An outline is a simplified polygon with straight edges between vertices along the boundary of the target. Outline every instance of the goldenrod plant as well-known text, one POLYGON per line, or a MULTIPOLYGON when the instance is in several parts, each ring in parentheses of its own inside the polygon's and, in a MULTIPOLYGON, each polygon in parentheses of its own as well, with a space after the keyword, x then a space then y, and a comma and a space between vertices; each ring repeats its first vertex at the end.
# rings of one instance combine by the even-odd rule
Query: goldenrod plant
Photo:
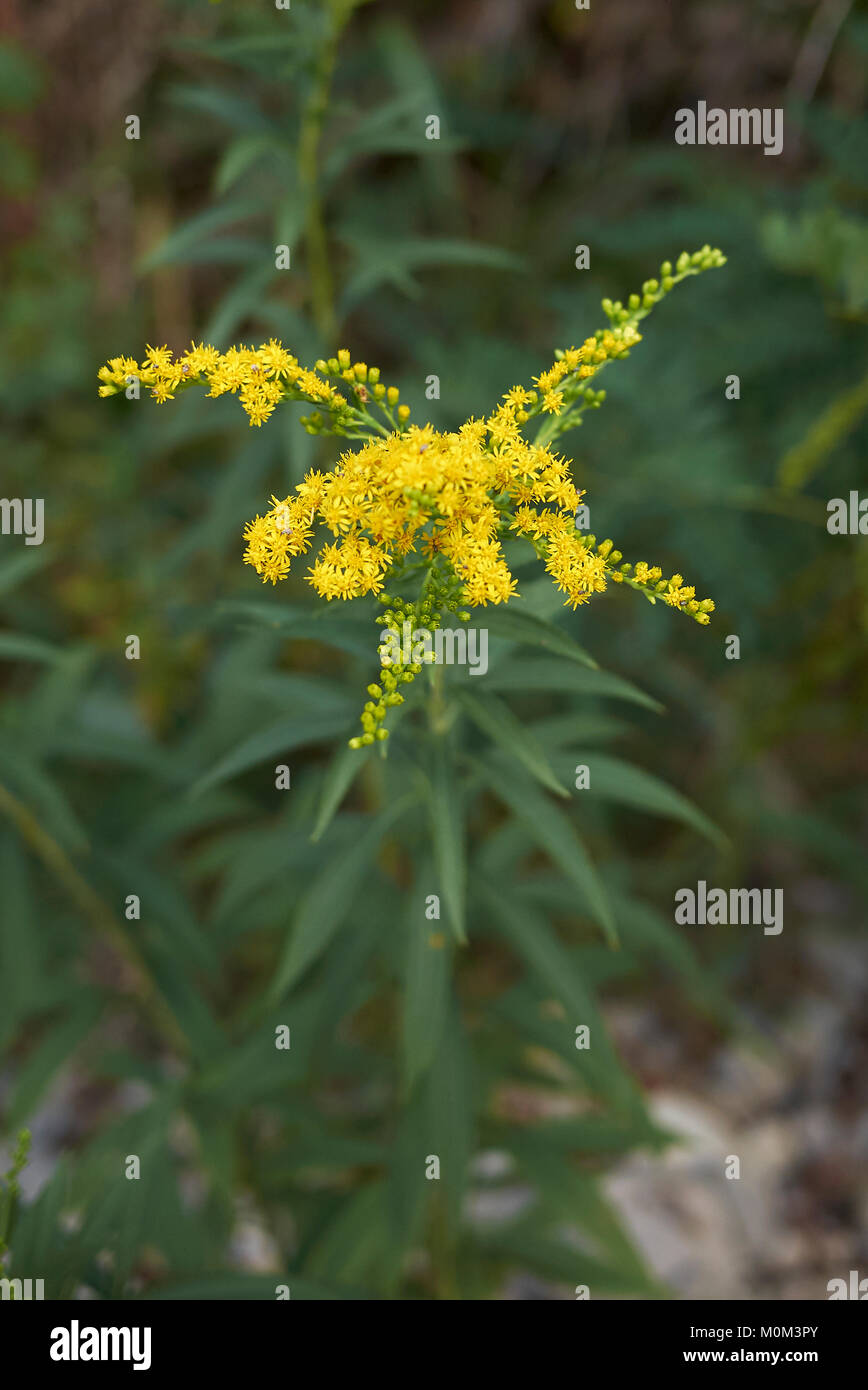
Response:
MULTIPOLYGON (((337 438, 332 466, 308 468, 296 487, 246 524, 244 559, 268 587, 296 579, 299 561, 316 596, 309 620, 295 605, 245 600, 240 611, 280 634, 311 636, 370 662, 379 648, 381 672, 368 686, 360 733, 333 754, 312 803, 308 792, 291 812, 290 839, 279 829, 280 866, 289 853, 308 879, 252 1020, 254 1031, 227 1075, 256 1062, 259 1029, 293 1030, 293 1063, 310 1058, 314 1014, 331 1033, 341 1008, 361 1005, 357 976, 375 956, 398 988, 373 1001, 371 1044, 379 1055, 396 1025, 401 1043, 377 1130, 392 1149, 370 1148, 373 1181, 358 1183, 295 1272, 302 1289, 366 1287, 391 1297, 414 1287, 403 1270, 415 1241, 428 1240, 432 1267, 421 1279, 440 1297, 471 1296, 479 1286, 466 1263, 480 1257, 493 1270, 516 1257, 558 1279, 574 1267, 546 1216, 482 1240, 461 1214, 478 1129, 499 1131, 498 1071, 484 1060, 489 1046, 542 1048, 569 1092, 576 1085, 594 1114, 578 1122, 573 1142, 594 1151, 664 1143, 611 1045, 583 969, 588 944, 570 944, 548 922, 576 912, 613 947, 623 940, 670 949, 668 924, 600 873, 564 809, 574 739, 606 737, 598 702, 612 698, 657 708, 642 691, 602 670, 576 639, 579 614, 611 584, 628 587, 708 625, 715 603, 657 565, 626 560, 612 540, 593 535, 584 493, 556 442, 605 401, 597 376, 640 343, 640 322, 679 282, 726 263, 709 245, 668 263, 624 303, 603 300, 608 326, 569 349, 526 385, 513 385, 491 411, 452 430, 414 423, 398 389, 344 348, 305 367, 279 340, 221 350, 201 342, 176 357, 168 347, 148 347, 144 360, 116 357, 99 370, 100 395, 138 397, 144 387, 160 405, 197 388, 209 397, 235 396, 257 433, 285 402, 314 406, 300 422, 312 439, 337 438), (483 962, 492 945, 524 962, 529 983, 515 992, 497 983, 498 1005, 477 1044, 457 986, 477 949, 483 962), (402 648, 406 630, 441 632, 449 614, 470 634, 473 616, 496 646, 493 668, 479 684, 460 666, 402 648), (560 690, 591 699, 585 721, 525 719, 512 704, 560 690), (345 1244, 358 1221, 363 1233, 358 1259, 350 1259, 345 1244), (425 699, 403 695, 428 664, 425 699), (473 1099, 479 1084, 490 1093, 491 1115, 473 1099), (398 934, 379 930, 386 919, 405 924, 398 934), (345 606, 355 615, 349 624, 331 620, 345 606), (360 820, 351 799, 360 797, 369 814, 360 820), (534 872, 538 855, 556 872, 534 872)), ((348 735, 346 704, 321 690, 314 711, 289 708, 274 727, 248 736, 199 774, 191 794, 211 796, 276 754, 276 787, 296 787, 283 760, 293 747, 348 735)), ((646 773, 593 748, 594 793, 684 821, 717 844, 720 833, 698 809, 646 773)), ((602 1288, 660 1294, 592 1180, 569 1188, 606 1253, 596 1271, 602 1288)), ((501 1138, 530 1181, 549 1191, 548 1158, 509 1124, 501 1138)), ((680 955, 708 1009, 723 1014, 723 1002, 680 955)), ((270 1183, 256 1156, 257 1190, 267 1208, 270 1183)), ((232 912, 262 920, 228 888, 232 912)), ((267 1091, 284 1069, 279 1058, 260 1078, 267 1091)))
MULTIPOLYGON (((660 566, 627 562, 613 542, 578 529, 578 511, 586 494, 575 485, 568 462, 552 452, 551 442, 581 422, 584 411, 601 406, 606 395, 589 384, 610 362, 625 358, 641 339, 637 324, 683 279, 726 264, 721 251, 707 247, 661 265, 659 279, 650 279, 624 303, 603 300, 609 325, 576 347, 558 351, 553 365, 534 379, 533 387, 513 386, 487 419, 469 420, 455 433, 414 425, 396 387, 382 384, 379 369, 353 360, 347 348, 309 370, 278 341, 225 351, 199 343, 176 358, 168 347, 148 348, 142 364, 128 357, 113 358, 99 370, 101 396, 111 396, 138 382, 161 404, 194 385, 207 386, 209 397, 236 394, 253 427, 262 425, 283 400, 302 400, 323 408, 301 421, 310 434, 329 434, 363 441, 363 448, 344 452, 330 471, 311 470, 291 494, 246 526, 244 560, 272 585, 288 576, 292 561, 312 549, 317 524, 331 536, 307 571, 312 589, 327 602, 376 595, 387 612, 378 621, 397 633, 411 616, 417 626, 438 625, 446 611, 468 622, 472 609, 506 603, 518 592, 501 544, 512 535, 529 542, 573 611, 613 583, 627 585, 708 625, 715 604, 677 574, 664 578, 660 566), (412 602, 385 590, 412 579, 417 590, 412 602)), ((353 749, 387 739, 386 709, 404 702, 398 687, 420 674, 421 663, 396 661, 368 691, 372 698, 362 714, 363 733, 350 741, 353 749)))
MULTIPOLYGON (((459 7, 154 0, 161 22, 129 27, 127 8, 90 4, 67 31, 95 81, 4 43, 0 98, 11 110, 9 175, 29 216, 7 228, 0 366, 5 493, 45 499, 45 545, 0 536, 0 969, 1 1171, 26 1124, 38 1138, 30 1191, 15 1198, 4 1273, 44 1279, 46 1299, 491 1299, 671 1297, 627 1236, 618 1181, 672 1141, 660 1090, 698 1094, 746 998, 765 1038, 784 1024, 780 979, 817 974, 790 920, 780 937, 677 926, 672 895, 686 884, 766 881, 802 892, 807 872, 855 904, 865 888, 859 798, 844 740, 858 737, 867 586, 859 539, 827 535, 825 501, 858 487, 866 426, 854 394, 840 430, 811 431, 858 382, 866 287, 857 233, 866 162, 856 157, 859 23, 812 107, 804 158, 674 145, 671 104, 710 41, 669 25, 649 79, 635 34, 656 22, 650 0, 633 26, 600 23, 612 6, 543 8, 459 7), (726 248, 727 269, 700 277, 709 254, 663 257, 709 240, 726 248), (648 283, 596 323, 596 302, 646 278, 648 283), (614 118, 604 69, 625 73, 614 118), (660 603, 711 625, 667 621, 660 603), (454 525, 466 502, 477 530, 454 525)), ((777 108, 779 74, 747 43, 738 82, 777 108)), ((20 11, 43 55, 63 0, 20 11)), ((780 6, 768 30, 781 54, 805 38, 797 18, 780 6)), ((745 1296, 769 1297, 766 1259, 745 1273, 745 1296)), ((751 34, 756 4, 732 0, 734 33, 751 34)))

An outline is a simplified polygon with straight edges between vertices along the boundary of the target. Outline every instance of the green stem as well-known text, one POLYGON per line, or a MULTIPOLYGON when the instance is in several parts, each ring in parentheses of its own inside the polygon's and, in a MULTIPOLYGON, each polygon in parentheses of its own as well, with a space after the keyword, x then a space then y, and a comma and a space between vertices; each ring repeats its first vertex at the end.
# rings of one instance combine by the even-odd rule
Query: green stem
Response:
POLYGON ((319 157, 322 129, 328 105, 340 37, 358 0, 332 0, 328 7, 326 36, 317 57, 310 92, 302 114, 298 148, 298 165, 301 190, 305 205, 305 242, 311 286, 311 301, 313 320, 324 347, 328 349, 336 346, 336 322, 333 279, 319 178, 319 157))
MULTIPOLYGON (((428 709, 429 725, 432 734, 439 739, 444 738, 449 726, 448 707, 445 695, 445 682, 443 665, 434 665, 429 667, 430 696, 428 709)), ((445 756, 445 750, 441 749, 440 756, 445 756)))
POLYGON ((367 424, 385 438, 390 438, 390 432, 367 411, 359 407, 355 407, 356 412, 360 420, 367 424))
POLYGON ((534 439, 534 444, 539 447, 545 446, 554 438, 558 421, 558 417, 553 415, 548 417, 542 422, 538 431, 534 439))

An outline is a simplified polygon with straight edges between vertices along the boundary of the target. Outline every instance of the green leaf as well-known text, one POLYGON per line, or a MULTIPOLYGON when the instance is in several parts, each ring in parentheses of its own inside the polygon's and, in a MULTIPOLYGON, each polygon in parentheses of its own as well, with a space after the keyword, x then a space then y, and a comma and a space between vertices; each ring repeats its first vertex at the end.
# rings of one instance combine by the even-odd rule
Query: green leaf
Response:
POLYGON ((143 815, 130 834, 129 845, 134 852, 147 857, 172 842, 189 840, 191 836, 220 827, 226 821, 234 821, 249 808, 246 799, 231 791, 215 792, 206 803, 192 803, 185 799, 170 798, 160 801, 143 815))
POLYGON ((68 1157, 60 1156, 53 1167, 53 1171, 35 1200, 22 1204, 18 1207, 15 1235, 15 1255, 22 1269, 45 1270, 47 1292, 53 1300, 62 1297, 79 1282, 69 1257, 69 1242, 62 1229, 62 1213, 69 1210, 71 1164, 68 1157))
POLYGON ((205 238, 237 223, 248 220, 262 211, 262 202, 248 198, 240 198, 219 206, 208 208, 189 219, 169 235, 144 257, 139 268, 141 272, 146 273, 165 265, 184 261, 191 255, 195 256, 200 253, 205 238))
POLYGON ((15 1083, 4 1109, 5 1124, 11 1130, 26 1120, 34 1111, 46 1088, 55 1081, 58 1073, 69 1064, 75 1052, 94 1027, 102 1010, 102 1002, 94 992, 78 990, 73 1004, 59 1021, 50 1026, 42 1040, 18 1067, 15 1083))
POLYGON ((565 693, 619 699, 632 702, 658 712, 664 707, 647 694, 620 677, 603 671, 586 669, 573 662, 554 660, 521 661, 512 659, 496 666, 486 675, 486 689, 521 694, 534 692, 565 693))
MULTIPOLYGON (((425 113, 431 108, 425 105, 423 96, 417 88, 401 94, 363 114, 328 154, 324 162, 322 175, 324 186, 332 184, 352 160, 366 154, 378 155, 402 153, 431 155, 431 147, 424 134, 425 113)), ((441 137, 435 152, 441 156, 446 152, 454 153, 465 147, 462 141, 441 137)))
POLYGON ((400 1283, 400 1266, 408 1252, 420 1244, 426 1205, 441 1184, 427 1180, 425 1171, 427 1155, 431 1152, 429 1140, 433 1143, 433 1136, 428 1125, 427 1096, 424 1086, 402 1105, 399 1111, 389 1147, 387 1196, 388 1200, 391 1237, 396 1256, 393 1297, 400 1283))
MULTIPOLYGON (((417 893, 411 893, 408 897, 405 925, 406 941, 402 1002, 402 1057, 405 1088, 408 1094, 431 1065, 442 1037, 447 1008, 452 951, 448 942, 424 916, 423 906, 417 893)), ((419 880, 424 881, 422 868, 419 880)))
POLYGON ((44 567, 49 561, 48 547, 28 548, 10 556, 0 563, 0 596, 9 593, 19 584, 44 567))
POLYGON ((543 1218, 549 1212, 561 1223, 566 1221, 580 1231, 584 1242, 591 1245, 590 1253, 600 1258, 627 1278, 635 1281, 637 1290, 652 1287, 653 1283, 612 1208, 600 1193, 597 1180, 579 1172, 563 1161, 562 1155, 550 1149, 532 1127, 526 1127, 509 1145, 525 1172, 535 1184, 541 1198, 537 1210, 543 1218))
MULTIPOLYGON (((526 1221, 505 1231, 482 1236, 482 1245, 487 1251, 514 1260, 520 1268, 530 1269, 544 1277, 568 1284, 571 1288, 586 1284, 592 1298, 608 1295, 625 1295, 641 1293, 646 1297, 653 1296, 648 1281, 639 1279, 632 1271, 626 1272, 590 1255, 577 1245, 572 1247, 563 1240, 541 1234, 532 1221, 526 1221)), ((665 1291, 655 1287, 656 1296, 665 1297, 665 1291)))
MULTIPOLYGON (((232 64, 273 80, 277 73, 281 76, 287 71, 287 62, 292 59, 303 63, 309 56, 309 45, 301 40, 301 27, 304 21, 301 17, 286 29, 259 34, 247 34, 240 38, 222 39, 206 42, 200 35, 184 40, 178 40, 176 47, 192 49, 197 58, 208 57, 221 63, 232 64), (283 58, 278 67, 274 60, 278 54, 283 58)), ((319 13, 314 13, 313 24, 320 19, 319 13)))
POLYGON ((437 1154, 440 1160, 440 1180, 436 1185, 436 1197, 442 1205, 442 1236, 439 1220, 435 1223, 438 1229, 436 1240, 444 1239, 447 1246, 456 1240, 462 1217, 474 1140, 474 1103, 471 1055, 457 1002, 453 997, 448 1001, 446 1023, 427 1078, 428 1096, 428 1131, 432 1147, 428 1152, 437 1154))
POLYGON ((321 856, 313 851, 306 835, 281 821, 271 828, 256 827, 238 832, 232 831, 216 840, 213 845, 215 856, 206 866, 209 876, 216 871, 220 873, 222 881, 213 906, 212 919, 216 928, 225 928, 235 923, 248 907, 253 906, 253 919, 257 919, 262 911, 258 895, 275 883, 291 883, 297 894, 303 881, 321 863, 321 856))
POLYGON ((273 271, 269 263, 272 254, 270 243, 262 236, 223 235, 217 238, 197 240, 193 243, 176 249, 171 254, 172 263, 178 265, 209 265, 246 266, 251 270, 249 279, 246 283, 250 295, 250 286, 267 285, 273 271), (263 272, 267 265, 269 273, 267 278, 263 272))
POLYGON ((456 694, 456 700, 479 728, 510 756, 515 758, 547 789, 564 798, 569 798, 569 792, 553 771, 544 751, 526 725, 517 718, 506 703, 489 694, 474 695, 462 687, 456 694))
POLYGON ((547 993, 560 1000, 579 1023, 600 1020, 593 998, 575 968, 569 953, 532 905, 513 895, 498 890, 488 882, 479 885, 479 892, 488 909, 487 916, 497 932, 507 937, 516 952, 538 977, 547 993))
POLYGON ((256 627, 264 626, 289 634, 294 638, 309 639, 371 659, 376 655, 376 648, 357 617, 349 617, 334 609, 317 612, 310 607, 290 604, 278 605, 259 600, 237 600, 221 604, 217 610, 216 619, 229 617, 239 620, 241 626, 256 627))
POLYGON ((327 621, 330 610, 318 616, 308 605, 288 603, 277 603, 262 599, 224 600, 216 605, 214 614, 216 623, 225 618, 239 619, 251 626, 263 626, 272 628, 276 631, 291 631, 295 625, 319 616, 321 621, 327 621))
POLYGON ((670 817, 689 825, 720 848, 728 844, 727 837, 691 801, 650 773, 617 757, 595 751, 576 755, 589 769, 589 786, 584 794, 598 795, 636 808, 649 814, 670 817))
POLYGON ((215 117, 234 129, 259 134, 276 134, 275 127, 254 102, 227 91, 190 85, 177 85, 171 89, 168 95, 173 104, 209 118, 215 117))
POLYGON ((394 244, 381 238, 376 241, 364 241, 355 233, 344 232, 342 238, 352 250, 359 268, 350 276, 342 299, 341 312, 344 316, 362 300, 383 286, 391 284, 405 292, 415 285, 411 271, 434 266, 478 266, 492 269, 518 271, 524 268, 524 261, 501 248, 446 238, 408 238, 394 244))
POLYGON ((460 943, 467 943, 465 919, 466 868, 465 838, 462 793, 454 774, 447 750, 443 748, 430 776, 426 780, 428 805, 435 859, 441 892, 444 897, 453 933, 460 943))
MULTIPOLYGON (((641 1111, 611 1115, 592 1115, 576 1119, 547 1121, 536 1125, 534 1131, 540 1141, 561 1154, 576 1153, 582 1155, 626 1154, 646 1148, 658 1152, 671 1141, 671 1136, 651 1122, 641 1111)), ((493 1126, 496 1143, 508 1149, 511 1141, 509 1129, 504 1125, 502 1134, 493 1126)))
POLYGON ((159 992, 176 1019, 198 1063, 204 1064, 220 1053, 225 1046, 223 1031, 197 983, 187 972, 179 970, 177 955, 170 942, 160 935, 149 942, 148 955, 159 992))
POLYGON ((315 824, 310 839, 315 843, 321 839, 352 784, 367 762, 371 751, 370 746, 359 749, 353 749, 346 745, 337 750, 331 760, 322 785, 315 824))
MULTIPOLYGON (((631 1114, 641 1103, 639 1093, 629 1074, 625 1070, 607 1035, 604 1022, 595 1007, 589 990, 585 988, 586 1002, 577 1009, 578 996, 573 986, 576 979, 586 986, 584 975, 587 951, 577 948, 568 949, 557 942, 569 963, 569 975, 556 991, 551 988, 550 975, 530 966, 530 980, 514 988, 494 1003, 493 1012, 507 1030, 506 1035, 531 1069, 535 1081, 539 1080, 538 1049, 560 1060, 573 1074, 573 1078, 560 1073, 567 1085, 576 1080, 607 1105, 613 1113, 631 1114), (588 1048, 577 1048, 576 1028, 584 1025, 590 1029, 588 1048), (561 1004, 560 1013, 551 1009, 552 1002, 561 1004), (567 994, 572 1002, 563 1002, 567 994)), ((512 931, 505 915, 497 923, 518 957, 524 960, 523 935, 512 931)), ((623 954, 606 950, 606 958, 620 963, 623 954)), ((515 915, 521 914, 525 904, 519 903, 515 915)), ((542 922, 543 934, 550 936, 548 929, 542 922)))
POLYGON ((269 759, 307 745, 330 740, 347 729, 347 715, 333 712, 321 715, 311 714, 298 718, 283 718, 245 740, 237 747, 216 762, 213 768, 194 783, 189 794, 196 796, 269 759))
POLYGON ((732 1023, 733 1007, 725 993, 718 985, 714 977, 698 958, 692 947, 676 926, 673 918, 669 918, 650 905, 638 899, 614 892, 613 896, 617 906, 625 946, 641 954, 647 953, 666 963, 679 974, 690 988, 694 1003, 726 1022, 732 1023))
POLYGON ((91 726, 78 727, 62 724, 46 731, 45 757, 74 760, 77 765, 101 767, 106 764, 137 768, 145 771, 160 782, 178 786, 189 786, 189 773, 176 751, 171 753, 150 740, 147 735, 137 733, 118 733, 91 726))
POLYGON ((617 738, 631 732, 630 725, 605 714, 571 712, 566 714, 550 716, 535 721, 529 726, 535 737, 543 746, 555 750, 574 747, 586 742, 601 742, 617 738))
POLYGON ((225 194, 232 184, 260 160, 267 157, 273 170, 283 165, 282 173, 285 178, 287 171, 295 167, 287 146, 270 133, 254 133, 239 137, 226 148, 215 173, 214 186, 216 194, 225 194))
POLYGON ((56 729, 71 721, 71 714, 80 707, 86 683, 91 674, 97 655, 94 648, 79 646, 65 648, 57 659, 44 670, 29 695, 24 711, 22 739, 35 748, 43 749, 52 741, 56 729))
MULTIPOLYGON (((0 836, 0 882, 3 886, 3 910, 0 914, 0 1053, 15 1035, 21 1021, 30 1013, 45 1009, 51 1003, 52 981, 45 957, 50 947, 47 932, 37 933, 37 905, 34 896, 30 863, 20 841, 10 833, 0 836)), ((58 985, 61 995, 66 996, 68 985, 64 981, 58 985)))
POLYGON ((306 892, 297 911, 285 949, 268 994, 270 1000, 277 1001, 324 952, 349 913, 366 877, 374 869, 376 853, 386 833, 414 802, 415 797, 407 796, 389 805, 374 818, 367 829, 344 854, 339 864, 329 863, 306 892))
MULTIPOLYGON (((286 190, 283 197, 272 211, 272 246, 286 245, 292 250, 303 237, 308 209, 309 192, 304 185, 299 186, 297 182, 293 182, 286 190)), ((299 355, 303 350, 300 343, 295 350, 299 355)))
POLYGON ((88 847, 86 832, 57 783, 38 764, 14 747, 6 737, 0 739, 0 778, 8 784, 11 791, 20 797, 30 810, 36 813, 43 826, 64 848, 73 853, 80 853, 88 847))
POLYGON ((857 886, 861 893, 868 893, 868 861, 860 838, 845 834, 843 830, 823 815, 803 811, 783 812, 756 805, 748 810, 748 831, 754 835, 777 838, 802 846, 812 859, 830 867, 857 886))
POLYGON ((498 637, 525 645, 538 647, 577 662, 594 670, 599 669, 598 663, 569 635, 553 624, 512 603, 487 609, 484 616, 486 626, 491 636, 498 637))
POLYGON ((253 1022, 208 1057, 196 1080, 195 1103, 217 1106, 222 1114, 233 1114, 266 1097, 285 1094, 289 1086, 298 1085, 306 1075, 314 1040, 314 1028, 319 1002, 318 991, 310 990, 293 1000, 290 1030, 290 1048, 275 1047, 276 1027, 288 1024, 282 1006, 253 1022))
POLYGON ((228 343, 242 322, 253 314, 261 303, 268 286, 274 275, 274 268, 270 258, 266 258, 264 262, 253 264, 222 297, 202 330, 203 340, 218 346, 228 343))
POLYGON ((392 1286, 401 1264, 401 1254, 392 1243, 389 1217, 387 1184, 382 1180, 369 1183, 344 1199, 304 1260, 305 1275, 329 1285, 357 1287, 373 1285, 379 1293, 392 1286))
MULTIPOLYGON (((505 936, 518 956, 538 979, 547 997, 553 997, 564 1006, 565 1021, 552 1022, 549 1030, 557 1037, 545 1041, 563 1055, 568 1040, 571 1050, 569 1061, 587 1074, 594 1088, 626 1105, 632 1100, 632 1087, 608 1038, 605 1025, 590 991, 579 973, 575 954, 562 944, 534 906, 514 893, 507 893, 486 882, 479 886, 480 897, 486 906, 488 919, 495 931, 505 936), (591 1030, 591 1047, 583 1052, 575 1048, 575 1027, 584 1024, 591 1030)), ((533 1031, 538 1040, 543 1029, 533 1024, 533 1031)))
POLYGON ((496 795, 507 805, 535 842, 576 886, 591 916, 602 928, 611 945, 618 945, 617 930, 605 890, 585 849, 566 816, 541 794, 532 782, 499 764, 490 761, 484 765, 482 774, 496 795))
POLYGON ((321 1122, 317 1122, 305 1115, 304 1131, 285 1154, 275 1154, 272 1159, 264 1163, 261 1170, 268 1188, 274 1191, 293 1183, 304 1170, 329 1168, 338 1170, 359 1166, 373 1167, 386 1165, 389 1155, 389 1145, 363 1137, 331 1133, 321 1122))
POLYGON ((194 916, 182 892, 168 877, 131 853, 119 854, 101 854, 96 855, 96 863, 110 874, 121 893, 133 883, 142 905, 144 925, 159 932, 176 957, 178 964, 210 973, 216 972, 218 962, 214 946, 194 916))
POLYGON ((61 655, 61 649, 34 636, 13 632, 0 632, 0 661, 23 661, 43 663, 52 663, 58 660, 61 655))

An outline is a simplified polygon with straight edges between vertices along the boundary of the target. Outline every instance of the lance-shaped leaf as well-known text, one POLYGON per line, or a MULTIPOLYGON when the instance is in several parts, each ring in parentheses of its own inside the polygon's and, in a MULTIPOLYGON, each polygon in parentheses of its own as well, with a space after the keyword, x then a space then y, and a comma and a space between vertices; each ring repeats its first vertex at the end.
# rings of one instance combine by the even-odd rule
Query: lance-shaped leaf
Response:
POLYGON ((602 928, 611 945, 618 945, 617 931, 608 897, 585 848, 567 817, 528 779, 493 759, 484 765, 484 776, 489 786, 510 809, 535 842, 576 886, 589 913, 602 928))
POLYGON ((340 712, 331 712, 323 714, 308 714, 302 717, 281 719, 248 738, 218 761, 210 771, 198 779, 191 789, 190 795, 195 796, 236 776, 261 762, 305 745, 328 740, 347 730, 347 716, 340 712))
POLYGON ((350 912, 365 880, 375 864, 377 851, 384 836, 395 823, 415 802, 415 796, 406 796, 388 806, 375 817, 367 829, 338 861, 330 861, 314 881, 302 899, 283 954, 268 995, 270 1000, 277 1001, 324 952, 350 912))
MULTIPOLYGON (((556 1049, 560 1051, 565 1038, 569 1037, 576 1063, 584 1062, 588 1082, 597 1090, 628 1105, 633 1097, 633 1089, 608 1038, 603 1021, 590 990, 580 974, 574 955, 549 927, 539 911, 525 899, 484 882, 479 891, 490 923, 496 932, 506 938, 519 958, 523 960, 549 997, 556 999, 564 1008, 566 1021, 554 1029, 556 1049), (590 1046, 584 1054, 575 1048, 575 1027, 584 1024, 590 1031, 590 1046)), ((549 1042, 544 1029, 532 1027, 531 1034, 535 1040, 549 1042)))
POLYGON ((586 668, 573 661, 566 661, 550 658, 528 661, 514 657, 493 668, 486 676, 486 689, 521 694, 539 692, 573 694, 604 698, 622 699, 659 712, 663 708, 658 702, 630 682, 610 673, 586 668))
POLYGON ((485 613, 485 623, 490 635, 525 645, 537 647, 579 663, 592 669, 598 669, 598 663, 568 634, 555 625, 511 603, 507 606, 493 607, 485 613))
POLYGON ((458 702, 478 727, 509 755, 517 759, 544 787, 567 799, 570 794, 553 771, 543 749, 534 736, 516 716, 505 702, 490 694, 475 695, 461 688, 456 696, 458 702))
POLYGON ((594 750, 579 757, 589 769, 589 792, 655 815, 671 817, 690 826, 721 848, 727 844, 726 838, 707 816, 687 798, 652 774, 617 757, 594 750))
POLYGON ((402 1043, 404 1084, 408 1093, 431 1065, 441 1040, 446 1013, 452 954, 449 941, 425 916, 418 894, 412 892, 408 897, 405 931, 406 935, 406 953, 404 963, 402 1010, 402 1043))
POLYGON ((327 769, 321 789, 315 824, 310 838, 315 843, 321 839, 352 784, 366 763, 370 752, 370 747, 354 749, 346 745, 336 751, 327 769))
POLYGON ((429 816, 440 890, 445 902, 452 930, 458 941, 463 943, 467 940, 465 922, 466 858, 464 831, 463 797, 454 775, 451 764, 445 755, 438 760, 426 783, 429 816))

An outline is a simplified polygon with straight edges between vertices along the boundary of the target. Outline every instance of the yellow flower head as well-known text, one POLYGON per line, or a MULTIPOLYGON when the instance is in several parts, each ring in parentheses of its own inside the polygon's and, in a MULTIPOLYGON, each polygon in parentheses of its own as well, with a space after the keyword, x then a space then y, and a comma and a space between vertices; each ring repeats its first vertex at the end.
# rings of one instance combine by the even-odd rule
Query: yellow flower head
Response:
POLYGON ((575 609, 606 589, 609 580, 635 588, 706 625, 714 608, 677 574, 664 581, 660 567, 625 563, 610 539, 599 544, 579 528, 581 498, 566 461, 550 445, 606 394, 589 388, 588 381, 642 340, 637 325, 680 280, 724 263, 720 252, 707 248, 661 266, 661 281, 650 280, 624 304, 602 301, 610 326, 557 354, 553 365, 536 377, 532 388, 514 385, 486 419, 470 419, 454 433, 410 425, 397 388, 380 382, 380 370, 357 360, 345 349, 307 369, 277 340, 225 350, 196 342, 177 359, 167 346, 147 347, 142 365, 127 357, 112 358, 98 371, 100 396, 115 395, 136 379, 162 404, 196 383, 211 396, 236 395, 252 426, 262 426, 284 399, 305 400, 318 408, 301 423, 311 433, 330 433, 362 440, 362 448, 345 450, 329 472, 311 471, 294 491, 245 526, 245 559, 267 583, 286 578, 293 560, 310 550, 319 527, 325 540, 307 571, 308 583, 327 601, 381 593, 388 574, 401 574, 405 558, 418 552, 440 575, 451 604, 478 606, 507 602, 517 590, 502 547, 504 539, 524 538, 535 550, 568 605, 575 609), (535 440, 526 438, 526 426, 537 423, 535 440))

